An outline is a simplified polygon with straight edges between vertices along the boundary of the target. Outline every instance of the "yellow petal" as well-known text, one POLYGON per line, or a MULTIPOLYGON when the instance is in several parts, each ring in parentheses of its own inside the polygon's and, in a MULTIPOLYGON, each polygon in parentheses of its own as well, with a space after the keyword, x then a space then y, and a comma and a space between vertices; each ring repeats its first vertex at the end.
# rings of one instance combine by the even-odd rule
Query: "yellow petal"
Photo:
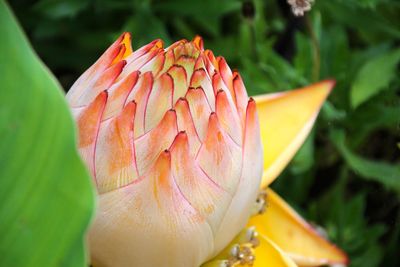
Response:
POLYGON ((264 214, 252 217, 249 222, 249 226, 255 226, 259 233, 268 237, 275 243, 297 263, 301 266, 319 266, 323 264, 346 264, 348 259, 345 253, 319 235, 313 228, 282 199, 274 192, 270 189, 267 189, 268 198, 267 199, 268 206, 264 214))
POLYGON ((277 177, 292 158, 305 140, 313 125, 321 106, 335 84, 334 80, 326 80, 301 89, 276 94, 256 96, 254 99, 256 100, 260 124, 263 147, 264 147, 264 171, 262 183, 262 187, 266 187, 269 184, 277 177))
POLYGON ((272 241, 268 238, 264 236, 260 235, 259 237, 260 244, 255 250, 255 258, 254 267, 296 267, 297 265, 272 241))

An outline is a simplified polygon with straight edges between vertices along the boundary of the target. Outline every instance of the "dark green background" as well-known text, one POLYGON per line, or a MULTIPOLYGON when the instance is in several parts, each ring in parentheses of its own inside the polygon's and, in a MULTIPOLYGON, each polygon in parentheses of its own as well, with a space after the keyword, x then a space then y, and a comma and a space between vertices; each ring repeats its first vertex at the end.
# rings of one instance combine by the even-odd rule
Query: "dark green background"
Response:
POLYGON ((38 54, 58 78, 66 90, 83 71, 88 68, 122 31, 130 31, 133 36, 133 47, 137 48, 153 39, 161 38, 168 44, 182 38, 192 39, 197 33, 204 37, 206 47, 212 49, 216 54, 225 56, 231 67, 239 70, 243 76, 249 93, 255 94, 285 90, 302 86, 327 77, 337 79, 337 86, 323 109, 313 132, 290 166, 272 186, 307 218, 325 228, 328 235, 349 253, 352 267, 399 266, 400 206, 399 202, 400 186, 399 146, 400 124, 400 0, 317 0, 312 12, 301 18, 293 17, 285 0, 268 1, 212 0, 195 1, 173 0, 166 1, 124 0, 21 1, 15 0, 10 4, 38 54))

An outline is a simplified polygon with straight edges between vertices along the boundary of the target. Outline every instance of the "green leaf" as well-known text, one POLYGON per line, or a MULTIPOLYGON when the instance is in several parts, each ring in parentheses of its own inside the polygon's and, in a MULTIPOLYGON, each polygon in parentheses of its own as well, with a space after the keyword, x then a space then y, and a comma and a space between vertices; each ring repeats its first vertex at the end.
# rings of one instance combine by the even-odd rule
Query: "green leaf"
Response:
POLYGON ((323 193, 320 198, 310 205, 311 215, 314 221, 324 222, 330 240, 339 245, 350 257, 350 267, 367 267, 387 266, 379 264, 383 256, 383 250, 379 243, 380 238, 388 231, 384 224, 378 223, 371 223, 365 218, 367 198, 366 193, 356 193, 352 192, 349 194, 346 189, 348 177, 348 170, 344 167, 340 174, 341 178, 326 192, 323 193))
POLYGON ((344 158, 350 168, 357 174, 361 177, 381 183, 388 188, 400 193, 400 165, 392 165, 388 163, 379 161, 374 161, 366 159, 355 154, 346 147, 345 142, 345 137, 344 132, 340 130, 336 130, 330 135, 333 141, 337 148, 344 158))
POLYGON ((353 107, 355 108, 382 90, 387 88, 389 84, 396 76, 396 69, 397 65, 400 60, 400 49, 386 53, 374 58, 369 61, 362 67, 357 76, 351 88, 351 102, 353 107))
POLYGON ((41 12, 46 16, 53 19, 57 19, 67 17, 72 17, 76 16, 79 12, 88 6, 89 2, 88 0, 71 0, 67 1, 63 0, 62 1, 58 0, 42 0, 35 4, 34 8, 40 12, 41 12))
MULTIPOLYGON (((339 1, 316 1, 314 8, 320 9, 323 14, 334 19, 336 25, 337 24, 341 23, 352 29, 356 30, 356 34, 361 34, 365 39, 365 36, 379 36, 379 38, 389 37, 393 39, 400 39, 400 31, 394 21, 390 20, 390 17, 385 14, 379 13, 367 8, 360 8, 360 5, 352 4, 360 1, 358 0, 352 1, 344 0, 339 1)), ((394 1, 388 4, 396 13, 396 2, 394 1)))
POLYGON ((157 11, 162 11, 171 14, 175 16, 179 14, 186 16, 197 16, 206 19, 223 16, 221 15, 240 9, 241 5, 240 1, 236 0, 222 0, 218 1, 210 0, 196 1, 174 0, 167 1, 161 1, 153 3, 153 8, 157 11))
POLYGON ((395 132, 399 124, 400 126, 400 97, 397 97, 395 93, 387 90, 386 94, 379 94, 370 101, 359 107, 356 111, 351 113, 347 120, 345 128, 352 132, 347 141, 350 147, 357 147, 363 143, 364 141, 370 134, 380 130, 386 129, 390 132, 395 132), (375 115, 379 113, 379 117, 375 115), (375 118, 372 121, 371 118, 375 118))
POLYGON ((294 175, 298 175, 307 171, 311 169, 315 162, 314 156, 315 150, 314 140, 315 138, 315 132, 311 132, 310 134, 305 141, 294 157, 290 165, 290 169, 291 171, 294 175))
POLYGON ((86 261, 83 240, 83 236, 90 220, 94 203, 94 197, 89 176, 77 153, 74 125, 62 92, 58 83, 32 50, 9 8, 4 1, 0 1, 0 35, 3 39, 0 43, 0 68, 1 78, 0 89, 1 93, 0 104, 0 248, 0 266, 85 266, 86 261))

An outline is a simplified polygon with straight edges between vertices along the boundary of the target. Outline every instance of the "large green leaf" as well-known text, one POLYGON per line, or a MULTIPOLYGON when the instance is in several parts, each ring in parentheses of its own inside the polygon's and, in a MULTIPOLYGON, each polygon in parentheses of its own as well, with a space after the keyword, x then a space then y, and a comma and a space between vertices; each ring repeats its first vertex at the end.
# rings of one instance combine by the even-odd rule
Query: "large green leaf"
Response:
POLYGON ((1 0, 0 5, 0 93, 0 231, 0 266, 85 266, 85 257, 83 236, 91 217, 94 201, 94 197, 89 175, 77 154, 73 121, 70 115, 62 92, 57 82, 34 53, 5 2, 1 0))

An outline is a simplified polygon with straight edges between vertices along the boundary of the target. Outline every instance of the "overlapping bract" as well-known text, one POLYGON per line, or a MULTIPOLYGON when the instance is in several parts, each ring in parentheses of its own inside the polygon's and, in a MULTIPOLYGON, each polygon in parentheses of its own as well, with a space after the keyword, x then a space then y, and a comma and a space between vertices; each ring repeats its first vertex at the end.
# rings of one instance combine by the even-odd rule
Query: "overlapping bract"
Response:
POLYGON ((164 49, 162 41, 157 40, 133 52, 130 45, 130 34, 124 33, 102 56, 98 61, 81 76, 69 91, 67 97, 79 127, 79 149, 93 176, 99 193, 98 212, 89 234, 89 243, 94 266, 151 266, 196 267, 223 249, 245 225, 258 191, 263 169, 263 155, 255 101, 248 97, 240 76, 236 71, 232 72, 223 57, 215 57, 211 51, 204 50, 202 39, 197 37, 191 42, 181 40, 164 49))

